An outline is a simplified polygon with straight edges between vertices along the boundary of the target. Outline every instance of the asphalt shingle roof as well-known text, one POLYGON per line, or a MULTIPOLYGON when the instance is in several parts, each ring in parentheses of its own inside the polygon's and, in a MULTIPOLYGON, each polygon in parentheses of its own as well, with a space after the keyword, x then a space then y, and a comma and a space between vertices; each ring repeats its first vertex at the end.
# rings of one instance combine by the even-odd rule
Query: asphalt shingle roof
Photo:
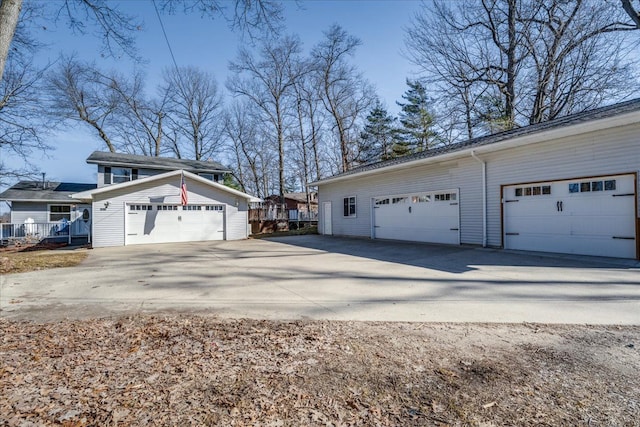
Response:
POLYGON ((69 196, 76 193, 97 188, 96 184, 73 183, 65 182, 46 182, 44 186, 42 181, 21 181, 0 194, 0 200, 18 201, 22 200, 43 201, 56 201, 75 202, 69 196))
POLYGON ((553 120, 514 129, 498 133, 475 138, 462 142, 432 149, 417 153, 389 160, 366 164, 338 174, 317 181, 322 181, 383 168, 394 165, 411 162, 416 160, 435 157, 445 154, 472 148, 480 147, 515 138, 545 131, 588 122, 595 120, 612 117, 631 112, 640 111, 640 98, 558 118, 553 120))
POLYGON ((162 157, 158 157, 106 152, 94 151, 87 159, 87 163, 110 165, 128 166, 155 169, 163 169, 170 170, 183 169, 195 173, 231 172, 230 170, 219 162, 211 161, 200 161, 162 157))

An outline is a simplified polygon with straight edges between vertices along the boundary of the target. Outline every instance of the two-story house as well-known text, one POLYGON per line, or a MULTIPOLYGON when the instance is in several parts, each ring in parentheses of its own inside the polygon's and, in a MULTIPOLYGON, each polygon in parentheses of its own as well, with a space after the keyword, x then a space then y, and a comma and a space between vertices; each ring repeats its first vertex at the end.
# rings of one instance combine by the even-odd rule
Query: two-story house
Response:
POLYGON ((231 172, 220 163, 115 153, 95 152, 87 158, 87 163, 97 165, 97 184, 87 184, 40 181, 22 181, 0 194, 0 199, 11 204, 11 225, 3 225, 0 240, 5 240, 9 237, 32 236, 36 238, 71 238, 85 237, 96 247, 151 243, 211 240, 229 240, 242 239, 248 237, 248 204, 259 199, 221 184, 224 174, 231 172))

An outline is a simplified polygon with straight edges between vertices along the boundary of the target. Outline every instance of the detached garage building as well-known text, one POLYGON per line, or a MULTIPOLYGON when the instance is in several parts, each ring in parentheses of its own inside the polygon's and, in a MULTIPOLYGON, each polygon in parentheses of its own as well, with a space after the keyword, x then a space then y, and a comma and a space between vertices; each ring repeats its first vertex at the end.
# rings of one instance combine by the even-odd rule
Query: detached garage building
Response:
POLYGON ((153 243, 243 239, 248 237, 248 204, 262 200, 195 174, 180 169, 73 194, 73 198, 92 205, 93 218, 92 223, 92 243, 94 247, 116 246, 153 243), (188 202, 185 206, 181 202, 181 185, 183 176, 187 191, 188 202))
POLYGON ((392 160, 363 166, 316 182, 319 190, 319 231, 323 234, 450 244, 471 244, 511 249, 640 259, 638 203, 638 173, 640 169, 640 99, 496 134, 486 136, 392 160))

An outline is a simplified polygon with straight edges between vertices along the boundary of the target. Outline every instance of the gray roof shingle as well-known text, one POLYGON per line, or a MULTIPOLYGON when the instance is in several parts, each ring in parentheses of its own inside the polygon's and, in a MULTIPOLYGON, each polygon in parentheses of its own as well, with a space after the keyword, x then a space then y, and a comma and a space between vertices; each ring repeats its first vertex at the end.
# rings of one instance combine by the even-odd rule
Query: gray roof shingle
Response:
POLYGON ((183 169, 193 173, 224 173, 231 171, 219 162, 211 161, 202 161, 161 157, 146 156, 121 153, 116 153, 95 151, 86 159, 87 163, 95 164, 134 167, 156 169, 170 170, 183 169))
POLYGON ((482 136, 465 141, 389 160, 366 164, 338 174, 319 180, 318 182, 359 173, 380 169, 390 166, 427 158, 432 158, 445 154, 472 148, 480 147, 515 138, 550 130, 616 116, 632 112, 640 111, 640 98, 566 116, 544 122, 518 128, 494 134, 482 136))
POLYGON ((78 202, 68 196, 72 194, 97 188, 96 184, 73 183, 65 182, 46 182, 44 186, 42 181, 21 181, 0 194, 0 200, 17 201, 43 201, 41 202, 53 201, 78 202))

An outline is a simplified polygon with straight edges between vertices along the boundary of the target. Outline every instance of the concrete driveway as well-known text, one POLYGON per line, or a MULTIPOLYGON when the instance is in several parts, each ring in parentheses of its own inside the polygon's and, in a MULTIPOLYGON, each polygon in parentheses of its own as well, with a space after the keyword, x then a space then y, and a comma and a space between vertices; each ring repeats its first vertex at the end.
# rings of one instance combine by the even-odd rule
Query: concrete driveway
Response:
POLYGON ((0 285, 0 313, 3 317, 45 320, 66 317, 104 316, 116 313, 163 310, 209 312, 225 317, 243 317, 277 319, 295 319, 302 318, 352 320, 466 322, 518 322, 640 324, 640 263, 632 261, 505 252, 497 250, 377 241, 319 236, 300 236, 275 239, 134 246, 91 250, 86 261, 77 267, 3 276, 0 285))

